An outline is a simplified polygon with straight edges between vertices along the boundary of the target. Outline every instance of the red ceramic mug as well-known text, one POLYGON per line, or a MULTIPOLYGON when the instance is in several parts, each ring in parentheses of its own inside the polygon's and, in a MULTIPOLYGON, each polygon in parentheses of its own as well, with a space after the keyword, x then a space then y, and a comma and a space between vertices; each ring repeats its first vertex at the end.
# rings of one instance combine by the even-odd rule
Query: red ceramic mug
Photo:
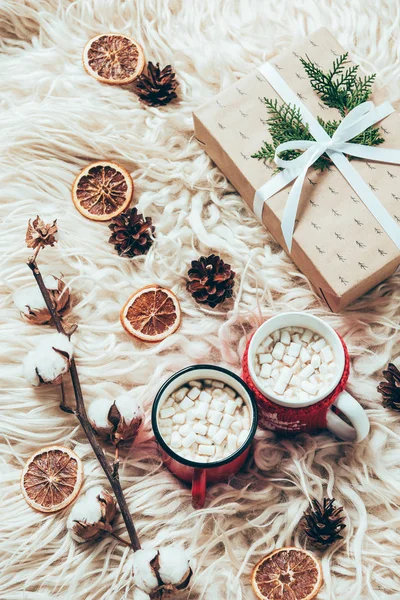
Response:
POLYGON ((259 425, 283 433, 312 432, 326 428, 341 439, 360 442, 369 434, 369 420, 362 406, 345 390, 349 375, 350 363, 348 352, 345 343, 335 330, 324 321, 308 313, 300 312, 282 313, 269 319, 258 328, 248 344, 243 357, 243 378, 255 395, 259 410, 259 425), (337 368, 331 384, 318 397, 310 397, 308 401, 302 402, 280 396, 272 392, 267 395, 263 390, 255 370, 255 356, 258 346, 271 334, 276 330, 290 326, 308 328, 326 339, 332 350, 337 368))
POLYGON ((258 416, 257 405, 249 388, 240 377, 225 368, 204 364, 186 367, 173 375, 161 386, 154 400, 152 411, 152 426, 156 440, 159 445, 162 458, 165 465, 172 473, 183 481, 191 483, 192 487, 192 504, 194 508, 200 508, 204 506, 207 484, 223 481, 236 474, 246 461, 257 428, 258 416), (250 430, 247 438, 240 448, 226 458, 209 462, 192 461, 176 453, 165 441, 159 429, 158 422, 158 416, 159 408, 170 395, 190 381, 208 379, 222 382, 231 387, 243 400, 249 409, 250 415, 250 430))

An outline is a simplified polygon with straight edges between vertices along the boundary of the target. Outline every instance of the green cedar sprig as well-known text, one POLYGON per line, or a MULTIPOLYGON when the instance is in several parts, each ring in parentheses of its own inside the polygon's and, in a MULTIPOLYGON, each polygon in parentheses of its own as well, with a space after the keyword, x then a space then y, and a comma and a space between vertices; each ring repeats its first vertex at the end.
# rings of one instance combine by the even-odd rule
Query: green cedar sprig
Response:
MULTIPOLYGON (((337 58, 333 63, 331 70, 326 73, 307 56, 300 60, 309 78, 311 86, 316 92, 326 106, 337 109, 343 119, 354 107, 369 99, 376 75, 373 74, 362 78, 358 76, 358 65, 347 67, 348 61, 348 52, 337 58)), ((277 100, 263 99, 269 114, 267 123, 273 143, 264 142, 260 150, 251 157, 271 163, 274 159, 276 146, 284 142, 294 140, 313 140, 307 124, 303 123, 299 110, 295 107, 285 103, 279 104, 277 100)), ((379 127, 372 126, 351 140, 351 142, 371 146, 375 146, 384 142, 384 138, 381 136, 379 127)), ((325 121, 318 116, 318 121, 331 137, 341 123, 337 120, 325 121)), ((312 166, 317 170, 323 170, 331 164, 329 157, 324 153, 312 166)), ((295 158, 300 155, 302 151, 286 151, 281 153, 281 158, 288 160, 295 158)))

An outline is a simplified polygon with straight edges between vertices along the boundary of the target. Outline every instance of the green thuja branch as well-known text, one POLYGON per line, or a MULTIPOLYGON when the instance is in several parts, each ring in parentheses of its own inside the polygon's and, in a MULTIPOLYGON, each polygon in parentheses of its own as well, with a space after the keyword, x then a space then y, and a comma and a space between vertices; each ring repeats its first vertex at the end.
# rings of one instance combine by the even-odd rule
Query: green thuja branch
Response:
MULTIPOLYGON (((331 70, 326 73, 307 56, 300 60, 309 78, 311 86, 326 106, 337 109, 343 119, 354 107, 368 100, 372 90, 372 85, 375 79, 375 74, 362 78, 358 76, 358 66, 347 67, 348 61, 348 52, 337 58, 333 63, 331 70)), ((260 150, 251 156, 256 159, 270 162, 274 160, 276 146, 284 142, 295 140, 313 140, 307 124, 303 124, 300 112, 297 108, 285 103, 279 104, 277 100, 263 99, 270 117, 266 121, 273 143, 264 142, 260 150)), ((372 126, 351 140, 351 142, 371 146, 375 146, 384 142, 379 127, 372 126)), ((325 121, 318 117, 319 123, 331 137, 341 123, 337 120, 325 121)), ((324 170, 331 162, 328 156, 324 153, 313 165, 316 170, 324 170)), ((283 151, 280 156, 284 159, 290 160, 300 155, 301 151, 283 151)))

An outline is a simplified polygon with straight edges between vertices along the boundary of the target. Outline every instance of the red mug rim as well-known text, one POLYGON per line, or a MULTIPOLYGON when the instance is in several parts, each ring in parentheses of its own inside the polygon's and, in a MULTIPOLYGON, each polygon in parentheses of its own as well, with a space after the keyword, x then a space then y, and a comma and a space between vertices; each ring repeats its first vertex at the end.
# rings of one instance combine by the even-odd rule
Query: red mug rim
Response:
POLYGON ((237 375, 231 371, 222 367, 208 364, 198 364, 189 366, 177 372, 173 375, 161 386, 156 395, 153 403, 152 412, 152 428, 157 442, 166 453, 172 458, 178 462, 186 466, 201 469, 206 469, 218 467, 228 464, 241 455, 247 448, 253 440, 258 424, 258 408, 253 393, 248 385, 237 375), (157 422, 157 413, 158 405, 166 388, 176 379, 185 373, 207 369, 223 373, 233 378, 243 387, 247 394, 252 407, 253 412, 252 421, 248 437, 244 444, 232 454, 222 460, 204 463, 197 461, 191 461, 174 452, 165 442, 159 430, 157 422))

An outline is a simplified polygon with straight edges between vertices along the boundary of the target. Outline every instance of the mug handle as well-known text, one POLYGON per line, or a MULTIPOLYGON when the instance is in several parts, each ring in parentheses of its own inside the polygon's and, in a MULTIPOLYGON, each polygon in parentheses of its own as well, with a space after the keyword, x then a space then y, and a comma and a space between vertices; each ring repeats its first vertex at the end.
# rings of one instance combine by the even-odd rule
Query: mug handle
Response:
POLYGON ((206 470, 202 469, 194 468, 193 472, 192 481, 192 504, 193 508, 198 509, 203 507, 205 502, 206 492, 206 470))
POLYGON ((349 420, 352 424, 352 428, 333 411, 331 406, 327 413, 327 428, 339 438, 348 441, 352 441, 361 442, 368 434, 370 429, 370 425, 368 417, 366 413, 359 403, 346 391, 342 391, 332 404, 343 413, 349 420))

